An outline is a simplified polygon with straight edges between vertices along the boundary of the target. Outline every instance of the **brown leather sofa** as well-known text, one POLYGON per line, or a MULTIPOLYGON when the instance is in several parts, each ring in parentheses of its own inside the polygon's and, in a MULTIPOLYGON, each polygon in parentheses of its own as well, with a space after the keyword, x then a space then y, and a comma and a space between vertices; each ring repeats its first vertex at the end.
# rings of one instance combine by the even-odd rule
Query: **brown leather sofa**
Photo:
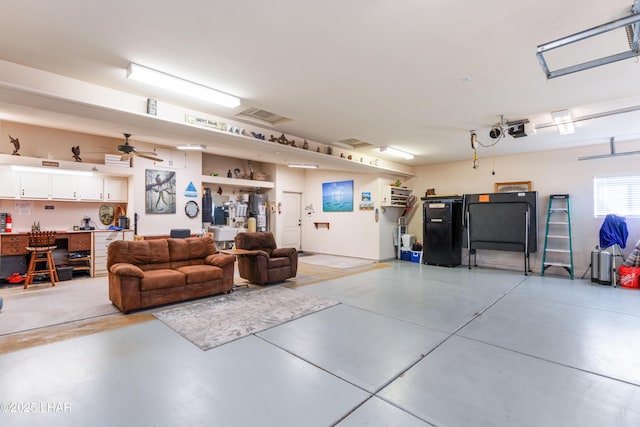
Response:
POLYGON ((114 241, 108 247, 107 267, 109 271, 109 298, 121 311, 126 313, 133 310, 227 292, 233 290, 234 268, 235 256, 218 253, 212 237, 193 237, 184 239, 175 238, 133 241, 114 241))
POLYGON ((246 232, 242 233, 238 233, 235 238, 235 249, 241 249, 249 251, 249 253, 238 255, 238 268, 240 277, 256 284, 262 285, 268 283, 279 282, 296 276, 297 272, 298 258, 297 250, 294 248, 277 248, 274 236, 271 232, 246 232))

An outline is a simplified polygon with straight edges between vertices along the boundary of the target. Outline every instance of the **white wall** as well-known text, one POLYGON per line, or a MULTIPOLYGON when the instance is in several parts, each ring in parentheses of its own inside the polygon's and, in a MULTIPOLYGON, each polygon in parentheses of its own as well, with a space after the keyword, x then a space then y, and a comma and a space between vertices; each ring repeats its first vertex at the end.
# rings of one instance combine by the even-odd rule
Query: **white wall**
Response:
POLYGON ((379 192, 381 182, 388 183, 395 180, 382 179, 372 174, 357 174, 345 172, 340 172, 308 170, 305 175, 305 189, 302 202, 306 206, 313 205, 314 212, 303 217, 303 249, 310 252, 331 254, 378 260, 394 258, 393 243, 391 229, 396 223, 397 218, 401 211, 397 208, 387 208, 383 211, 380 207, 379 192), (354 180, 354 208, 352 212, 322 212, 322 182, 354 180), (359 204, 362 192, 370 192, 375 206, 380 208, 378 222, 375 219, 375 210, 359 210, 359 204), (329 228, 322 226, 316 227, 313 222, 324 222, 329 223, 329 228))
MULTIPOLYGON (((143 236, 168 235, 171 229, 178 228, 189 228, 192 234, 200 234, 202 230, 201 214, 202 188, 202 156, 201 152, 186 151, 187 159, 187 169, 172 169, 165 166, 155 165, 154 161, 139 157, 133 159, 134 165, 133 169, 134 175, 129 185, 134 187, 130 189, 130 200, 128 213, 133 229, 134 213, 139 214, 138 225, 138 234, 143 236), (146 169, 175 172, 176 182, 176 214, 145 214, 145 199, 146 169), (201 210, 196 218, 189 218, 184 211, 185 205, 188 200, 196 201, 201 210), (191 181, 199 194, 194 198, 185 196, 185 191, 191 181)), ((142 151, 153 151, 153 145, 141 143, 136 143, 136 148, 142 151)))
MULTIPOLYGON (((549 195, 569 193, 571 197, 571 215, 575 273, 578 278, 586 271, 590 263, 590 253, 599 242, 599 232, 603 218, 595 218, 593 212, 593 176, 637 174, 639 169, 640 156, 624 156, 584 161, 578 161, 578 157, 609 153, 609 144, 495 158, 495 168, 491 158, 480 155, 480 168, 473 170, 471 160, 467 161, 425 166, 416 168, 417 177, 407 182, 418 196, 423 198, 427 188, 435 188, 437 194, 469 194, 494 192, 494 182, 532 181, 532 190, 538 192, 538 221, 539 227, 538 254, 532 254, 531 263, 534 271, 539 271, 542 258, 549 195)), ((478 250, 478 264, 517 269, 522 269, 522 254, 478 250)), ((640 237, 640 219, 628 217, 627 222, 629 233, 625 255, 631 251, 640 237)), ((422 209, 421 204, 409 224, 410 233, 422 237, 422 209)), ((638 150, 639 141, 617 144, 617 152, 638 150)), ((523 140, 517 143, 527 143, 523 140)))

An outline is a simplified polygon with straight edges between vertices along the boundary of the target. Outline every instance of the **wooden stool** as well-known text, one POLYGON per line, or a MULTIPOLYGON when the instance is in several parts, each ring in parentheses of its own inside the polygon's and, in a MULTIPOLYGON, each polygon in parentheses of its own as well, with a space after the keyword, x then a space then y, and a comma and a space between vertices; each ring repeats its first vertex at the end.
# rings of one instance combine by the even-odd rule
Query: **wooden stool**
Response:
POLYGON ((32 284, 34 276, 41 274, 48 274, 52 285, 55 286, 57 281, 59 281, 52 254, 54 249, 56 249, 55 242, 55 238, 56 232, 33 232, 29 234, 29 245, 25 248, 30 254, 30 260, 26 275, 24 289, 27 289, 28 285, 32 284), (47 263, 47 269, 37 269, 37 263, 47 263))

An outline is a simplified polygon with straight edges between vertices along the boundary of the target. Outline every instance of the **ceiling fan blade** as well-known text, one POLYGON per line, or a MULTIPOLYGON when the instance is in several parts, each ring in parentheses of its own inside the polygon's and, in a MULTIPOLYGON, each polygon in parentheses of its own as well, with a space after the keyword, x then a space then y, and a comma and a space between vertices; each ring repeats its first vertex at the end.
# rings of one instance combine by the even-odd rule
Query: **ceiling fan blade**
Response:
POLYGON ((140 157, 144 158, 158 162, 163 162, 163 159, 160 158, 155 155, 155 153, 151 152, 140 152, 136 151, 135 154, 140 157))

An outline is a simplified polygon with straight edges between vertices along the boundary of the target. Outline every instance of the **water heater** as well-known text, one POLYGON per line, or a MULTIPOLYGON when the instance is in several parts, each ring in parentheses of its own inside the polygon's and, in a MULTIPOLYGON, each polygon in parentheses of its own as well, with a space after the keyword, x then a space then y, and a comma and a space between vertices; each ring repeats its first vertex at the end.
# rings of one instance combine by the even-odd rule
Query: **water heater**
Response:
POLYGON ((202 199, 202 223, 213 223, 213 214, 212 197, 210 188, 204 188, 202 199))
POLYGON ((249 216, 254 216, 256 219, 256 231, 267 231, 267 216, 268 208, 267 210, 268 199, 266 194, 263 194, 258 191, 257 192, 249 196, 249 204, 248 208, 249 212, 249 216))

